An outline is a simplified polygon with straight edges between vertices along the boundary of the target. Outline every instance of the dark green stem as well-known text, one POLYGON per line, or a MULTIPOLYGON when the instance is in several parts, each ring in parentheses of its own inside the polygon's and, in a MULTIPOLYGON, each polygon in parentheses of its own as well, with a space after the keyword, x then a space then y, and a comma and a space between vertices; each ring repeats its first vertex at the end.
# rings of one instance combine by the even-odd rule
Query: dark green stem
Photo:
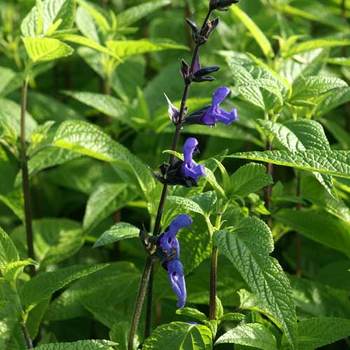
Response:
MULTIPOLYGON (((21 109, 20 132, 20 155, 21 159, 22 181, 22 187, 24 199, 25 228, 28 254, 29 258, 35 260, 35 256, 33 240, 32 214, 30 194, 30 186, 28 168, 27 152, 26 135, 26 115, 28 95, 28 79, 26 78, 24 82, 22 87, 21 98, 21 109)), ((29 272, 31 276, 35 275, 35 269, 34 265, 29 265, 29 272)))
POLYGON ((28 330, 25 323, 23 322, 21 325, 21 327, 24 337, 27 349, 32 349, 34 348, 32 339, 31 338, 28 330))
POLYGON ((218 257, 218 251, 217 247, 213 247, 212 249, 211 260, 210 281, 210 287, 209 308, 209 319, 211 320, 215 320, 216 318, 216 308, 217 286, 217 279, 218 257))
POLYGON ((145 298, 147 291, 148 285, 153 264, 153 258, 150 256, 148 256, 145 265, 137 295, 134 309, 133 316, 128 339, 128 350, 134 350, 134 342, 135 336, 138 326, 140 319, 145 298))

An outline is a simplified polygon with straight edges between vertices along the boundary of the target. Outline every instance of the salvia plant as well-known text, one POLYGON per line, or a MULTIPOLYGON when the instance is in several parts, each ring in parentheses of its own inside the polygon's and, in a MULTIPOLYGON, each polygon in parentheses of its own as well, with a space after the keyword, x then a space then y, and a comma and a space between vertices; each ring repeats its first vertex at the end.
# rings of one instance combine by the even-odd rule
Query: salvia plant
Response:
POLYGON ((165 350, 249 349, 278 350, 348 349, 350 345, 350 119, 349 3, 345 0, 306 1, 302 0, 95 0, 10 0, 0 2, 0 350, 98 350, 165 350))

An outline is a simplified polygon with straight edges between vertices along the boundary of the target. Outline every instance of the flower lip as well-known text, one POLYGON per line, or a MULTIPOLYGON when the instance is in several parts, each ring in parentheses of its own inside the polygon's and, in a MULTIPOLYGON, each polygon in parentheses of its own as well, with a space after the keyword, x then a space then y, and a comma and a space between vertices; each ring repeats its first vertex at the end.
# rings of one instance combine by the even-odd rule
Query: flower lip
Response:
POLYGON ((175 260, 170 261, 166 264, 166 268, 168 272, 168 275, 171 286, 174 292, 177 296, 178 301, 177 302, 177 307, 182 309, 185 305, 187 297, 186 285, 185 283, 184 272, 182 263, 177 259, 173 259, 175 260))
POLYGON ((202 124, 210 126, 214 126, 219 122, 229 125, 238 120, 238 116, 237 109, 234 108, 229 112, 221 108, 220 105, 231 93, 230 88, 223 86, 217 89, 213 94, 212 100, 212 104, 197 111, 191 114, 185 119, 185 123, 190 124, 202 124))

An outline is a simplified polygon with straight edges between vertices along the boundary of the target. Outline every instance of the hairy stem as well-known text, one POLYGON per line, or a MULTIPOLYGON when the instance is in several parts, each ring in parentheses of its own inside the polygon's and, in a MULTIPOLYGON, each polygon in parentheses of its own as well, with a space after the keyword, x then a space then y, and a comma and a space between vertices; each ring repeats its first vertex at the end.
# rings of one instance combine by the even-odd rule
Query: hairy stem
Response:
POLYGON ((211 320, 215 320, 216 318, 216 307, 217 285, 217 278, 218 256, 218 251, 217 247, 213 247, 211 256, 211 260, 210 281, 210 287, 209 308, 209 319, 211 320))
MULTIPOLYGON (((33 241, 32 212, 31 206, 30 191, 30 186, 28 168, 27 154, 26 135, 26 116, 28 93, 28 80, 27 77, 23 83, 21 95, 21 109, 20 132, 20 156, 21 160, 22 180, 22 187, 24 199, 25 223, 26 237, 28 254, 29 258, 35 260, 34 246, 33 241)), ((29 272, 31 276, 35 275, 35 266, 30 264, 29 268, 29 272)))
POLYGON ((32 339, 31 338, 28 330, 25 323, 23 323, 25 322, 21 323, 21 327, 24 337, 27 349, 32 349, 34 348, 32 339))
MULTIPOLYGON (((185 82, 183 94, 182 96, 179 114, 179 118, 173 138, 171 150, 176 151, 180 137, 183 119, 184 119, 186 110, 186 105, 189 93, 191 82, 185 82)), ((147 285, 151 280, 153 284, 153 259, 150 263, 148 277, 146 283, 145 291, 148 290, 147 301, 147 314, 145 328, 147 334, 150 333, 152 321, 152 303, 153 295, 152 297, 153 286, 148 287, 147 285)), ((161 221, 167 196, 168 192, 168 185, 164 184, 161 195, 157 212, 153 233, 155 236, 159 234, 161 229, 161 221)), ((138 317, 136 313, 137 309, 136 307, 132 320, 132 327, 129 335, 128 350, 132 349, 135 333, 138 327, 140 317, 138 317)), ((190 70, 193 72, 197 55, 201 46, 197 43, 193 51, 190 70)), ((139 290, 138 296, 135 304, 139 306, 142 311, 142 309, 144 298, 140 299, 142 295, 139 290)), ((211 15, 212 10, 210 9, 202 25, 201 30, 203 29, 211 15)), ((169 160, 169 164, 172 165, 175 160, 175 156, 171 153, 169 160)), ((142 283, 139 289, 143 288, 142 283)))
POLYGON ((128 350, 134 350, 134 340, 142 312, 143 305, 146 294, 151 273, 153 264, 153 258, 149 256, 146 261, 143 273, 141 279, 135 304, 131 326, 129 334, 128 343, 128 350))

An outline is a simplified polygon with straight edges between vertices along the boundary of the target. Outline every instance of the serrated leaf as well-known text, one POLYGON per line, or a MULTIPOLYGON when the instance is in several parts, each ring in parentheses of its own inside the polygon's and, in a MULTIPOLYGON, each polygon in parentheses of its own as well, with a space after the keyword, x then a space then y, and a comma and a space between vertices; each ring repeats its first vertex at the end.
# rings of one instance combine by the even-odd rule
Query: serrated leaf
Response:
POLYGON ((168 40, 151 41, 147 39, 142 39, 138 40, 134 40, 112 41, 108 41, 107 46, 115 55, 121 58, 125 58, 130 56, 144 54, 144 53, 155 52, 166 50, 187 50, 187 47, 168 40))
POLYGON ((350 336, 350 320, 348 319, 333 317, 320 317, 318 318, 313 318, 305 319, 301 320, 298 324, 298 331, 299 335, 298 340, 298 350, 311 350, 322 347, 327 345, 338 341, 342 339, 350 336))
POLYGON ((143 350, 162 350, 166 349, 173 350, 208 350, 212 349, 212 334, 209 328, 205 326, 179 322, 174 322, 159 326, 152 334, 149 338, 147 338, 143 345, 143 350))
POLYGON ((264 187, 269 185, 273 183, 272 177, 266 173, 266 166, 260 165, 254 163, 250 163, 239 168, 230 178, 233 194, 244 197, 250 194, 258 191, 264 187))
POLYGON ((314 111, 315 116, 320 117, 325 115, 330 112, 337 107, 347 103, 350 101, 350 87, 344 87, 337 89, 326 94, 322 100, 316 107, 314 111))
POLYGON ((141 162, 137 157, 130 152, 125 147, 113 140, 106 134, 94 125, 80 121, 67 121, 62 123, 58 129, 53 141, 53 144, 58 147, 63 148, 101 160, 118 164, 118 170, 124 164, 134 175, 144 195, 148 196, 155 187, 155 181, 148 167, 141 162))
MULTIPOLYGON (((34 247, 36 254, 37 261, 44 267, 52 264, 56 264, 72 256, 79 251, 84 242, 84 234, 81 225, 75 221, 62 218, 45 218, 33 221, 34 241, 34 247)), ((19 249, 22 248, 21 253, 26 254, 25 228, 22 226, 16 229, 11 233, 19 249)))
POLYGON ((176 310, 176 314, 181 315, 187 317, 189 317, 198 321, 203 322, 208 320, 207 316, 203 313, 196 309, 188 307, 183 307, 185 308, 178 309, 176 310))
POLYGON ((86 10, 93 19, 98 26, 99 30, 104 33, 108 32, 108 31, 112 29, 107 19, 98 6, 94 5, 91 4, 83 0, 78 0, 79 5, 85 10, 86 10))
POLYGON ((140 229, 128 223, 123 222, 119 222, 111 227, 111 228, 102 234, 97 240, 94 245, 94 249, 95 248, 103 246, 114 243, 121 240, 139 237, 140 229))
POLYGON ((299 211, 288 209, 282 209, 275 215, 276 219, 286 225, 292 230, 300 233, 310 239, 320 243, 330 248, 338 250, 348 256, 350 256, 350 224, 343 221, 323 211, 317 210, 307 210, 299 211))
MULTIPOLYGON (((7 125, 15 132, 16 136, 19 136, 20 132, 20 105, 19 105, 13 101, 8 99, 0 98, 0 127, 4 123, 7 125)), ((26 133, 28 139, 31 134, 37 126, 36 122, 31 115, 27 111, 26 116, 26 133)))
POLYGON ((309 76, 300 78, 293 84, 292 91, 291 101, 300 100, 305 100, 318 98, 322 95, 327 93, 330 91, 335 89, 347 87, 348 85, 345 81, 341 79, 336 77, 326 76, 309 76))
POLYGON ((34 63, 50 61, 69 56, 73 53, 74 50, 71 47, 59 40, 51 38, 37 38, 26 37, 22 38, 28 55, 32 61, 34 63))
POLYGON ((205 214, 203 210, 200 206, 199 204, 192 200, 191 199, 178 196, 168 196, 167 200, 168 204, 166 205, 169 205, 177 207, 181 207, 181 210, 189 211, 192 212, 197 213, 204 216, 205 214))
POLYGON ((91 93, 87 92, 81 92, 67 91, 64 93, 71 97, 88 106, 89 106, 106 115, 121 121, 129 126, 133 127, 133 124, 128 116, 128 109, 124 102, 114 97, 102 94, 91 93))
POLYGON ((291 289, 289 281, 285 275, 277 260, 269 256, 273 249, 273 240, 271 232, 268 226, 263 222, 256 218, 246 218, 241 221, 237 227, 233 227, 228 230, 219 231, 215 236, 215 242, 219 249, 234 265, 259 300, 271 314, 274 318, 273 320, 285 333, 292 347, 296 347, 296 324, 297 322, 295 309, 291 294, 291 289))
POLYGON ((129 198, 126 190, 128 185, 124 184, 112 184, 106 183, 100 185, 91 195, 88 200, 83 221, 83 227, 87 229, 95 226, 112 213, 117 211, 118 209, 122 207, 128 202, 129 198))
POLYGON ((319 172, 319 173, 342 177, 346 178, 350 178, 350 152, 346 151, 328 150, 330 151, 320 150, 307 150, 303 151, 292 152, 286 151, 273 151, 255 152, 237 153, 226 157, 254 160, 290 167, 302 170, 319 172))
POLYGON ((35 306, 42 301, 51 297, 53 293, 63 288, 74 281, 93 273, 105 267, 107 265, 96 265, 94 266, 73 266, 49 272, 44 272, 39 274, 24 284, 20 291, 20 296, 23 307, 28 312, 35 306))
POLYGON ((77 26, 80 31, 85 37, 90 39, 96 42, 96 43, 100 43, 99 34, 93 18, 88 11, 84 8, 80 6, 79 6, 76 12, 76 17, 75 21, 77 26))
POLYGON ((242 22, 245 27, 246 27, 258 44, 266 57, 270 58, 274 56, 274 52, 271 44, 268 39, 259 27, 255 23, 240 7, 236 6, 231 6, 230 9, 232 15, 237 19, 242 22))
POLYGON ((134 23, 138 21, 149 14, 164 6, 168 5, 172 2, 169 0, 153 0, 130 8, 118 14, 117 19, 118 27, 122 28, 129 26, 134 23))
POLYGON ((215 344, 222 344, 226 343, 237 344, 260 349, 267 350, 277 350, 277 345, 276 340, 273 334, 266 327, 261 324, 257 323, 251 323, 247 324, 240 325, 230 330, 218 338, 215 344))
POLYGON ((19 256, 16 248, 12 240, 11 239, 1 227, 0 228, 0 270, 3 275, 8 264, 12 263, 19 260, 19 256))
POLYGON ((60 343, 46 344, 35 347, 35 350, 82 350, 80 349, 89 350, 113 350, 117 349, 117 343, 111 341, 105 340, 81 340, 83 341, 79 341, 67 343, 60 343))
POLYGON ((37 6, 34 6, 27 16, 23 19, 21 26, 21 30, 22 34, 26 37, 32 37, 39 36, 43 34, 47 34, 52 26, 60 20, 59 28, 60 30, 69 28, 72 26, 74 19, 74 9, 75 7, 74 0, 45 0, 41 2, 41 7, 39 10, 37 6))

